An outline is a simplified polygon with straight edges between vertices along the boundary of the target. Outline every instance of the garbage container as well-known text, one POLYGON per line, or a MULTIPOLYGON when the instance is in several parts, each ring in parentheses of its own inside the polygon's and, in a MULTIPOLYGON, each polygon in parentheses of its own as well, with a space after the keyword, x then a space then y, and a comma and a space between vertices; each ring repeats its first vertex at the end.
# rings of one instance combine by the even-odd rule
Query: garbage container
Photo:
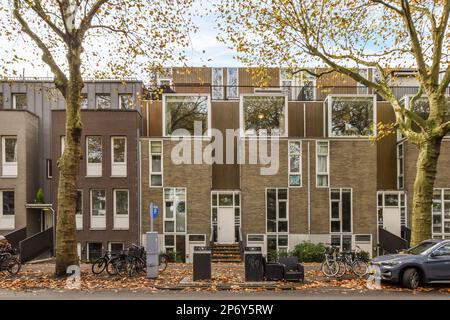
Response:
POLYGON ((245 272, 245 281, 263 281, 264 275, 264 271, 263 258, 262 254, 261 247, 245 247, 244 250, 245 272))
POLYGON ((194 247, 193 262, 193 281, 206 280, 211 280, 211 247, 198 247, 194 247))

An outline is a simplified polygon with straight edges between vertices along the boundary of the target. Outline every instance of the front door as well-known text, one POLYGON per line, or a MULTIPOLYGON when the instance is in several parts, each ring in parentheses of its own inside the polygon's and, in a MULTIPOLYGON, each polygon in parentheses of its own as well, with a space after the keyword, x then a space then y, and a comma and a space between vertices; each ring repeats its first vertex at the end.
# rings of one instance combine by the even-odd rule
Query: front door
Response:
POLYGON ((398 236, 399 237, 401 237, 401 213, 399 208, 384 208, 383 211, 383 227, 388 231, 398 236))
POLYGON ((218 211, 218 224, 217 222, 218 238, 217 237, 218 243, 228 244, 235 242, 235 225, 234 208, 219 208, 218 211))
POLYGON ((42 218, 42 222, 41 231, 44 231, 52 227, 53 227, 53 217, 52 212, 51 212, 47 210, 42 210, 41 212, 42 218))

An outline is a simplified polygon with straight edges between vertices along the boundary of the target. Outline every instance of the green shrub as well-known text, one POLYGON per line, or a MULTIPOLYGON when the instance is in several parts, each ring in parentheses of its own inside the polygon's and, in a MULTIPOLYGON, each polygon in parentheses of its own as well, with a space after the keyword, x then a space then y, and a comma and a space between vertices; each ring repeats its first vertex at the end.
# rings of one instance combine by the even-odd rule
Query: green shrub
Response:
POLYGON ((287 251, 268 251, 267 256, 267 261, 270 262, 278 262, 279 258, 286 257, 290 255, 287 251))
POLYGON ((291 253, 294 256, 298 257, 299 261, 302 262, 322 262, 324 257, 325 247, 322 243, 316 244, 308 242, 304 242, 295 246, 295 247, 291 253))
POLYGON ((43 204, 45 201, 44 193, 42 189, 43 188, 39 188, 39 189, 36 194, 36 203, 41 204, 43 204))

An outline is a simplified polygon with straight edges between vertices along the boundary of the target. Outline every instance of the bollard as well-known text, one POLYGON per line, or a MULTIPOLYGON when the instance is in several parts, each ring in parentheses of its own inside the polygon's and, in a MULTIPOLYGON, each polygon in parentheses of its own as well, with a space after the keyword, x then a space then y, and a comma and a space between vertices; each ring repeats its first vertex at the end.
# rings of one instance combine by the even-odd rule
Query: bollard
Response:
POLYGON ((158 277, 159 263, 158 237, 158 232, 146 232, 146 238, 147 242, 146 243, 147 246, 146 251, 146 262, 147 278, 154 279, 158 277))

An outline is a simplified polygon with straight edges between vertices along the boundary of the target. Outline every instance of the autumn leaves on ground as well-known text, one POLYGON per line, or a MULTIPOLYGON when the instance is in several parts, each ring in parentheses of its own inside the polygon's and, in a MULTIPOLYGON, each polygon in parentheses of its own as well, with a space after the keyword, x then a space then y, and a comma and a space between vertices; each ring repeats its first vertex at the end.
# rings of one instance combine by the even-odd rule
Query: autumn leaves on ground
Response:
MULTIPOLYGON (((313 290, 342 289, 343 293, 350 291, 364 292, 370 290, 367 286, 367 280, 348 275, 340 279, 330 279, 322 276, 318 264, 306 264, 306 276, 305 283, 287 282, 275 282, 245 283, 244 278, 244 264, 213 264, 212 275, 212 282, 192 282, 192 264, 169 264, 165 272, 161 273, 157 280, 148 279, 144 276, 129 277, 109 276, 105 272, 100 275, 93 275, 90 270, 91 265, 83 264, 81 268, 81 291, 94 291, 109 290, 115 292, 120 290, 147 291, 151 292, 168 290, 191 291, 217 291, 221 290, 255 292, 269 290, 313 290)), ((56 278, 54 274, 54 265, 50 263, 26 264, 17 276, 11 276, 5 273, 0 275, 0 289, 17 291, 62 290, 68 290, 66 279, 56 278)), ((450 294, 450 288, 428 286, 415 291, 424 292, 438 291, 445 294, 450 294)), ((386 292, 409 291, 398 286, 382 284, 381 289, 386 292)))

